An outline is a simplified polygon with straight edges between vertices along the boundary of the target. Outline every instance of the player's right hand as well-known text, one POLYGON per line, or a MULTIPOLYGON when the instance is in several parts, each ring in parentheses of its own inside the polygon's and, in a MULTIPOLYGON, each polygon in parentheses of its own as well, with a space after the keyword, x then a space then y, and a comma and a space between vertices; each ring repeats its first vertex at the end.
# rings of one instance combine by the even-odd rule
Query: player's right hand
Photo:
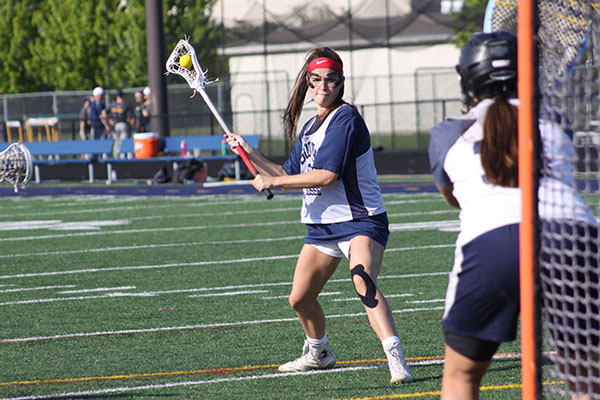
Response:
POLYGON ((240 145, 247 153, 247 143, 242 136, 239 135, 234 133, 230 133, 232 134, 228 134, 224 135, 227 141, 227 142, 231 149, 234 153, 239 155, 239 153, 236 148, 240 145))

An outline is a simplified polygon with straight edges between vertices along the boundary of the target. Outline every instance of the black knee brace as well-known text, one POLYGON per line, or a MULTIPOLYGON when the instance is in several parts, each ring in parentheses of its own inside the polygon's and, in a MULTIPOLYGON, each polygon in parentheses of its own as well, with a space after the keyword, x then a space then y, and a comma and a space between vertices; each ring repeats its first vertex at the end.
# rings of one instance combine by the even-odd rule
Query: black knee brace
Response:
POLYGON ((357 264, 350 272, 351 276, 354 285, 354 276, 357 275, 362 278, 366 285, 366 292, 364 296, 359 293, 355 286, 355 290, 357 294, 365 305, 370 308, 374 308, 377 306, 378 302, 375 297, 376 295, 377 289, 375 284, 368 274, 366 272, 362 264, 357 264))

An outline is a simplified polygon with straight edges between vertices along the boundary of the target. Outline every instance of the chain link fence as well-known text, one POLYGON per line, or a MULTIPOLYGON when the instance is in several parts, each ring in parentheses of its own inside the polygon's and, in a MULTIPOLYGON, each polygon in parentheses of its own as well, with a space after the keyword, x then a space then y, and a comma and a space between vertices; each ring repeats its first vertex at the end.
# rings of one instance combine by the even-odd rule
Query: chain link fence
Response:
MULTIPOLYGON (((358 108, 370 129, 374 146, 390 150, 411 149, 423 149, 428 145, 429 129, 449 116, 460 114, 459 86, 455 71, 450 68, 420 68, 413 74, 402 74, 387 76, 374 76, 348 77, 347 82, 352 82, 352 87, 346 86, 345 98, 352 96, 354 105, 358 108)), ((259 75, 241 81, 234 76, 234 85, 229 81, 216 82, 207 87, 209 95, 233 131, 243 134, 262 134, 261 149, 268 157, 286 155, 291 148, 281 120, 293 82, 291 78, 283 74, 272 73, 267 81, 259 75)), ((18 140, 16 120, 24 126, 29 118, 56 118, 58 122, 56 127, 58 140, 79 140, 79 112, 90 91, 75 92, 52 92, 0 95, 0 141, 18 140)), ((200 96, 190 99, 193 93, 187 85, 169 85, 168 90, 170 136, 216 135, 221 133, 220 128, 200 96)), ((316 112, 316 107, 307 101, 300 125, 316 112)), ((134 93, 142 88, 123 89, 125 101, 134 105, 134 93)), ((32 140, 47 140, 46 134, 40 134, 44 127, 38 126, 32 140)), ((107 105, 113 100, 115 91, 107 90, 104 100, 107 105)), ((150 120, 162 117, 155 115, 150 120)))

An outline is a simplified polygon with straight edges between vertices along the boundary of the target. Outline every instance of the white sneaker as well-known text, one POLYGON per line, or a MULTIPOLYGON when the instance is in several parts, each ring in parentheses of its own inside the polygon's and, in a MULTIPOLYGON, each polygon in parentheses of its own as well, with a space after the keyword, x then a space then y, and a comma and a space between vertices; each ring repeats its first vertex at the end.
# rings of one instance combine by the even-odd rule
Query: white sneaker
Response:
POLYGON ((395 342, 384 348, 387 357, 389 369, 391 374, 390 384, 397 384, 405 382, 413 382, 413 375, 411 369, 404 359, 401 343, 395 342))
POLYGON ((328 344, 316 347, 309 344, 306 339, 303 348, 303 355, 295 360, 291 361, 279 366, 278 370, 282 372, 304 371, 316 369, 325 369, 333 367, 336 362, 336 356, 328 344))

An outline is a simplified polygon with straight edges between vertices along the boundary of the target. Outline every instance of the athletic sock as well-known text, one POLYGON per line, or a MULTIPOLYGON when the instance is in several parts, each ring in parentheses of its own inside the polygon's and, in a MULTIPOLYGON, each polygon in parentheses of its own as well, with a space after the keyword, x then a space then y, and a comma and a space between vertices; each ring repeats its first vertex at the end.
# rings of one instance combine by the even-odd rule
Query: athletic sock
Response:
POLYGON ((314 339, 307 336, 307 340, 310 345, 314 347, 317 347, 322 346, 328 343, 327 333, 320 339, 314 339))
POLYGON ((382 345, 385 349, 394 343, 401 343, 401 342, 398 336, 389 336, 382 341, 382 345))

